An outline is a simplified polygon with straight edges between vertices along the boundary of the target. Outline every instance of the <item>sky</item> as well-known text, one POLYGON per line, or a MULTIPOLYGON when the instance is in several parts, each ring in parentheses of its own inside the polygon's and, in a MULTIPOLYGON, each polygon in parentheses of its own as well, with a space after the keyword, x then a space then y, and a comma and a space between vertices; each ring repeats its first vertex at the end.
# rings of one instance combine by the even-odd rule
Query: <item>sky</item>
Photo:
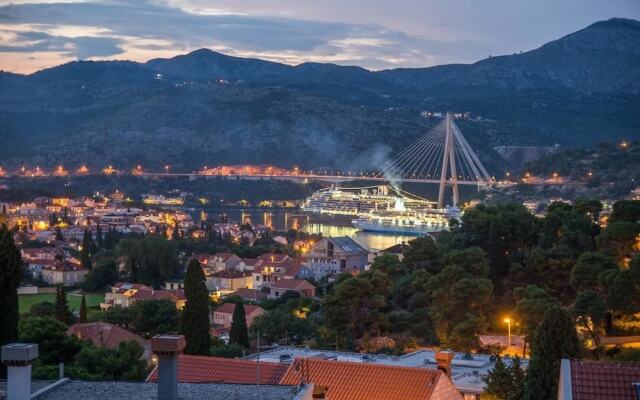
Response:
POLYGON ((15 0, 0 0, 0 70, 28 73, 75 60, 130 60, 139 61, 182 54, 204 47, 230 55, 261 58, 291 64, 312 61, 361 66, 375 70, 400 67, 423 67, 453 63, 471 63, 492 55, 510 54, 533 49, 598 21, 616 17, 640 19, 640 0, 15 0))

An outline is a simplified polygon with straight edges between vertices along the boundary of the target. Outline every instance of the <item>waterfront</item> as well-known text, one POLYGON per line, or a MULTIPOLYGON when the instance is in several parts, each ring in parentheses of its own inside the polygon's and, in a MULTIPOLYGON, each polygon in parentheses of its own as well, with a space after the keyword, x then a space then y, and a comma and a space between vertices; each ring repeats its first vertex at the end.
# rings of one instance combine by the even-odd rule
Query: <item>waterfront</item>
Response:
POLYGON ((326 237, 347 236, 352 238, 360 244, 370 249, 381 250, 403 242, 407 242, 416 238, 413 236, 360 231, 351 225, 351 218, 347 216, 335 216, 321 215, 294 210, 289 211, 281 210, 275 210, 228 208, 216 208, 210 209, 198 210, 194 216, 197 221, 202 218, 201 212, 205 211, 210 221, 217 221, 220 214, 226 214, 230 222, 246 222, 248 219, 254 223, 269 226, 273 229, 281 231, 296 228, 309 233, 321 234, 326 237))

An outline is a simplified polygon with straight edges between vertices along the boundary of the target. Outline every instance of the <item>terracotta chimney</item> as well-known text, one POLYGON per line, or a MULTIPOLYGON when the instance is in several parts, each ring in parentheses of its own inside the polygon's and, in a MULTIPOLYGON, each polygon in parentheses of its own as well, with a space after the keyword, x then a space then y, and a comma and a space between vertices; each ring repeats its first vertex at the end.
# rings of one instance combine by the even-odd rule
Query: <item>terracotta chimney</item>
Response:
POLYGON ((2 346, 1 351, 1 359, 3 364, 7 366, 8 375, 7 400, 31 400, 31 372, 32 368, 31 363, 33 359, 37 358, 38 354, 38 344, 24 343, 13 343, 2 346))
POLYGON ((178 396, 177 376, 178 372, 178 356, 183 350, 186 344, 184 336, 180 335, 157 335, 151 338, 151 350, 158 358, 158 365, 157 369, 158 373, 158 400, 177 400, 178 396))
POLYGON ((444 350, 436 353, 437 368, 445 373, 447 377, 451 378, 452 368, 452 361, 454 357, 454 352, 449 350, 444 350))

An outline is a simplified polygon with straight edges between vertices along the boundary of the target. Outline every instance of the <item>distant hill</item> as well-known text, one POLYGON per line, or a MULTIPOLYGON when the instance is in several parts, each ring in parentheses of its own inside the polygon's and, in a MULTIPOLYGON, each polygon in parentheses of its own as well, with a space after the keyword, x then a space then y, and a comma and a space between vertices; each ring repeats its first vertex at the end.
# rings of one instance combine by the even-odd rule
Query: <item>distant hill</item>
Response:
POLYGON ((398 152, 438 121, 420 117, 421 110, 468 112, 471 118, 458 124, 485 162, 496 171, 505 167, 493 148, 497 146, 589 146, 601 141, 640 137, 640 21, 615 19, 599 22, 529 52, 488 58, 473 64, 376 71, 331 64, 306 63, 292 66, 256 59, 232 57, 205 49, 166 59, 156 59, 143 63, 123 61, 94 62, 78 61, 26 75, 0 73, 0 147, 12 151, 1 160, 4 165, 66 163, 115 164, 129 167, 141 162, 154 168, 167 163, 188 170, 223 163, 272 163, 285 166, 358 168, 374 165, 389 152, 398 152))

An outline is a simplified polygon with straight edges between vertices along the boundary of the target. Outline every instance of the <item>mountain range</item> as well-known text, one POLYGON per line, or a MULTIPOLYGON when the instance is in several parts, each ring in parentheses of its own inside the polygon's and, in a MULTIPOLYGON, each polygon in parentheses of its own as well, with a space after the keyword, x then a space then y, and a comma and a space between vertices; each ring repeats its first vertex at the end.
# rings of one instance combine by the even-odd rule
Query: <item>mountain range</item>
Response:
POLYGON ((195 169, 207 165, 250 163, 308 167, 370 168, 401 150, 424 134, 438 119, 421 117, 421 111, 468 113, 469 117, 458 121, 462 131, 483 160, 494 170, 505 167, 494 147, 499 146, 590 146, 602 141, 640 138, 640 21, 625 19, 612 19, 594 24, 526 53, 491 57, 475 63, 372 71, 354 66, 308 63, 293 66, 257 59, 233 57, 204 49, 171 58, 150 60, 144 63, 125 61, 76 61, 26 75, 0 72, 0 148, 5 149, 1 163, 7 166, 30 165, 83 164, 102 166, 110 163, 125 167, 141 164, 154 169, 167 163, 182 169, 195 169))

